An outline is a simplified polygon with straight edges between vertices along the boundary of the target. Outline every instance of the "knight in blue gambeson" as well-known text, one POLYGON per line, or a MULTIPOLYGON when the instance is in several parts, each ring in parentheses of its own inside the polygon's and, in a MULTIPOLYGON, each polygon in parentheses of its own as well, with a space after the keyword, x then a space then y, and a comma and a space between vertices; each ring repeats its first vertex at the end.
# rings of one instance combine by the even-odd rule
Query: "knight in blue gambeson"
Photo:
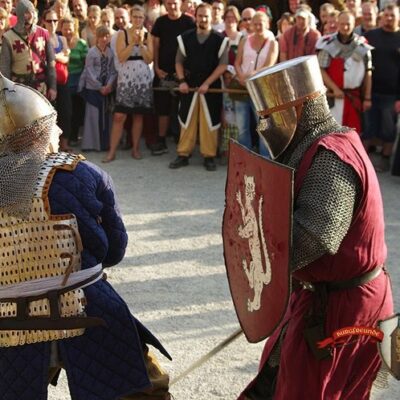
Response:
POLYGON ((61 368, 66 371, 71 399, 78 400, 170 399, 168 389, 169 379, 149 350, 148 344, 154 346, 167 357, 171 358, 159 341, 130 312, 126 304, 107 281, 103 270, 120 262, 124 255, 127 244, 127 235, 115 197, 112 181, 106 173, 80 156, 58 152, 58 139, 60 131, 56 124, 56 113, 47 99, 34 89, 11 81, 0 75, 0 396, 2 400, 46 400, 48 383, 56 384, 61 368))

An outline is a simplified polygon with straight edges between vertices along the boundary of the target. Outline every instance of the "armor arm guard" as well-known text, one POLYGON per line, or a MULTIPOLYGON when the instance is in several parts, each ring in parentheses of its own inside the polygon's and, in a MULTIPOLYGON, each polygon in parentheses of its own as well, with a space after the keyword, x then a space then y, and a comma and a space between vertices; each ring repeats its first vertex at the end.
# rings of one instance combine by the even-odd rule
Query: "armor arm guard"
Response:
POLYGON ((332 152, 328 150, 320 150, 315 157, 305 179, 295 203, 293 237, 293 255, 291 265, 292 270, 302 268, 323 255, 336 253, 352 222, 354 209, 361 194, 361 184, 355 171, 348 165, 342 161, 332 152))

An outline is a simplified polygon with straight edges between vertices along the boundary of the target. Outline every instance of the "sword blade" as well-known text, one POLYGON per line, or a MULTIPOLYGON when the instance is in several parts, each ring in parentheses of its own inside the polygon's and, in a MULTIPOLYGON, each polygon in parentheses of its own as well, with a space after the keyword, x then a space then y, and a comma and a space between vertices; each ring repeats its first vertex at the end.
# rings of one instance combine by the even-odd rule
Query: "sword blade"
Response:
POLYGON ((194 370, 196 369, 206 362, 212 357, 241 335, 244 331, 240 328, 239 328, 221 342, 205 355, 195 362, 179 375, 175 378, 171 380, 170 385, 171 386, 181 380, 194 370))

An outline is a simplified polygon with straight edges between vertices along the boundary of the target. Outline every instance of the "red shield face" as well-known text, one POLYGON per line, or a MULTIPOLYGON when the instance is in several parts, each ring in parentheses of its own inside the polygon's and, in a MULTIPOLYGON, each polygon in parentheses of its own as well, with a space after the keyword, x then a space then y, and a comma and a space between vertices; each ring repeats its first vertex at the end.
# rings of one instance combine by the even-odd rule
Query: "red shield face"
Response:
POLYGON ((238 318, 248 341, 254 343, 270 336, 281 320, 287 307, 290 290, 289 255, 290 255, 293 181, 293 170, 255 154, 231 140, 229 154, 229 163, 226 190, 226 205, 223 222, 223 236, 225 263, 232 297, 238 318))

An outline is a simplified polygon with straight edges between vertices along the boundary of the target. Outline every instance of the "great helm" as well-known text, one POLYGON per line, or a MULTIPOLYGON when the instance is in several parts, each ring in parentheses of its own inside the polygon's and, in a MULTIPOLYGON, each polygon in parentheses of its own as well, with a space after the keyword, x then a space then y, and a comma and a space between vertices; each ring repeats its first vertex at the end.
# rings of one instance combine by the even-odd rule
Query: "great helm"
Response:
POLYGON ((6 78, 0 74, 0 143, 10 140, 12 137, 28 127, 44 118, 55 114, 55 110, 51 104, 45 97, 35 90, 27 86, 13 82, 6 78))
POLYGON ((255 73, 247 80, 246 85, 257 112, 261 119, 258 131, 265 142, 273 158, 277 158, 287 148, 294 136, 303 102, 319 97, 324 94, 326 90, 322 78, 318 61, 316 56, 304 56, 280 63, 274 66, 265 68, 255 73))

